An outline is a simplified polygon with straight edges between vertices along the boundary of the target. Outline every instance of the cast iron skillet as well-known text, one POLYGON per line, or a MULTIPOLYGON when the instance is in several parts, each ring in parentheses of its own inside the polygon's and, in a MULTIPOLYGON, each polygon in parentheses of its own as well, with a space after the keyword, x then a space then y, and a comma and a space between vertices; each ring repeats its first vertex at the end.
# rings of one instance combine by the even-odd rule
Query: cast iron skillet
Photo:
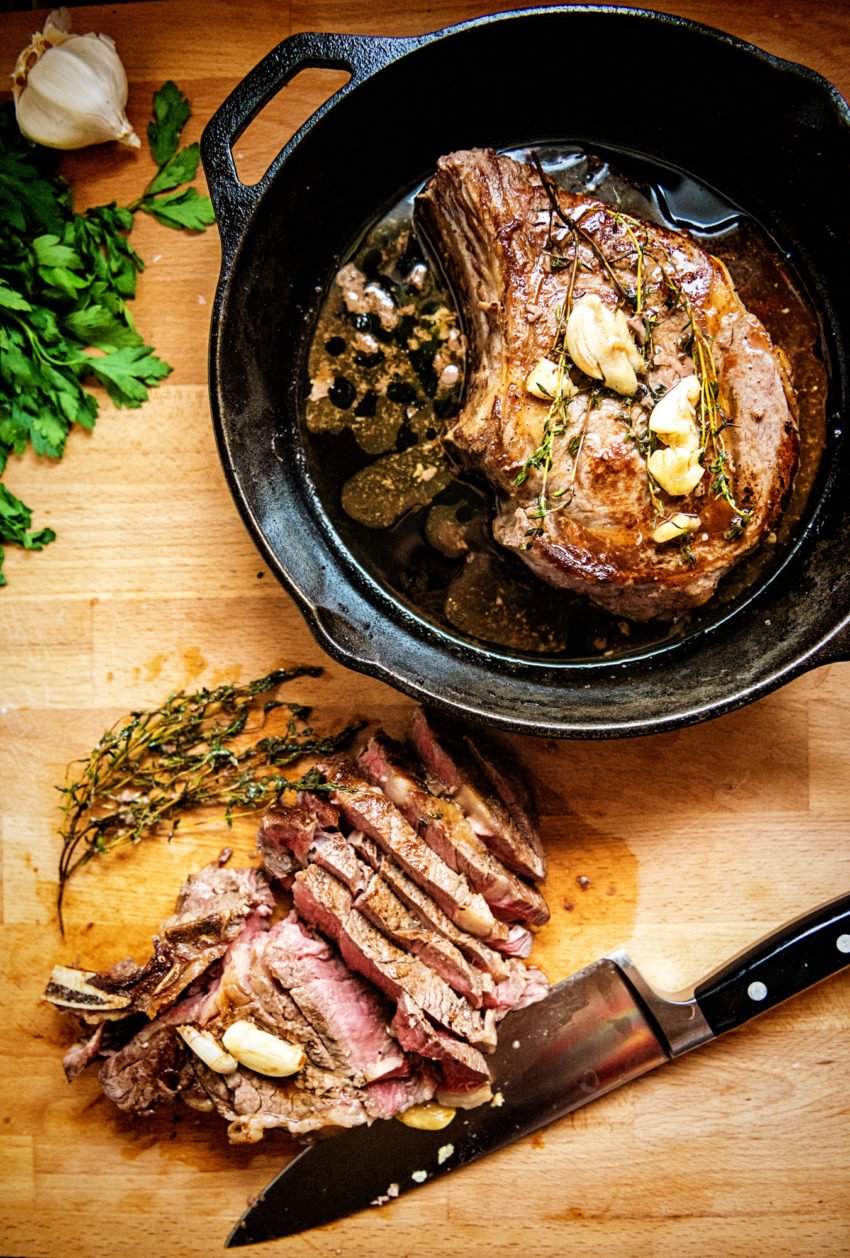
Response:
POLYGON ((339 661, 453 713, 506 729, 549 736, 606 737, 643 734, 691 724, 743 705, 817 665, 847 657, 850 640, 850 482, 843 419, 847 409, 850 332, 850 235, 847 228, 846 176, 850 163, 850 111, 835 89, 816 74, 699 24, 647 11, 578 6, 517 11, 476 20, 429 35, 402 39, 307 33, 291 36, 253 69, 214 115, 203 135, 202 154, 221 233, 223 259, 211 330, 210 387, 216 437, 231 492, 266 562, 299 603, 319 643, 339 661), (427 176, 441 153, 472 146, 512 147, 550 139, 616 147, 687 171, 756 218, 787 253, 822 318, 831 378, 827 449, 806 516, 783 562, 743 602, 672 646, 608 660, 554 661, 479 647, 428 622, 375 580, 342 540, 319 493, 301 437, 300 420, 311 327, 324 290, 345 252, 380 210, 427 176), (230 148, 261 107, 299 71, 307 67, 346 68, 352 77, 284 147, 258 185, 246 187, 237 178, 230 148))

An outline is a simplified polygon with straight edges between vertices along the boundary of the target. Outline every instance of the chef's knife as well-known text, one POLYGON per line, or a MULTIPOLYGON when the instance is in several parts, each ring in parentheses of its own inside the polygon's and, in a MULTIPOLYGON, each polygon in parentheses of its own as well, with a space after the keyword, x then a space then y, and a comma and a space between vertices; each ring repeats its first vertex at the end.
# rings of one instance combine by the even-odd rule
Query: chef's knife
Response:
POLYGON ((735 957, 688 992, 660 995, 647 984, 625 952, 612 953, 554 987, 544 1000, 508 1015, 500 1025, 498 1048, 491 1058, 494 1101, 458 1114, 444 1130, 422 1131, 395 1121, 381 1120, 314 1144, 292 1160, 250 1206, 227 1240, 230 1248, 295 1234, 388 1200, 517 1139, 731 1029, 850 965, 850 894, 845 894, 784 926, 735 957))

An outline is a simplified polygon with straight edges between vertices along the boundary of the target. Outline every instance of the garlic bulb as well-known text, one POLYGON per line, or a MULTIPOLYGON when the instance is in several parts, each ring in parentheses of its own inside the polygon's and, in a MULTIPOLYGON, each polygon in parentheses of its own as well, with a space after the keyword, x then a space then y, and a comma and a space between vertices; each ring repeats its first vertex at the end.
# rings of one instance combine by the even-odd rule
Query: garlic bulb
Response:
POLYGON ((113 42, 108 36, 95 34, 77 35, 71 32, 69 10, 62 8, 50 14, 41 33, 35 34, 30 45, 20 54, 12 77, 17 121, 21 132, 28 138, 47 147, 66 150, 114 140, 133 148, 140 148, 140 142, 124 112, 128 93, 127 77, 113 42))

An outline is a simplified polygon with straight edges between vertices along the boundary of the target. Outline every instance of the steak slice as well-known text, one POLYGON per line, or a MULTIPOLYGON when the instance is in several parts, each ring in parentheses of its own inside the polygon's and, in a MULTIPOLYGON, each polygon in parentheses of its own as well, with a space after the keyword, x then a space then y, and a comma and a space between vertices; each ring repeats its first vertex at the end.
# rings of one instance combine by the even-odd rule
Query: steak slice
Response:
POLYGON ((100 1069, 100 1080, 105 1096, 122 1111, 144 1116, 150 1115, 159 1107, 176 1099, 192 1085, 195 1076, 190 1056, 174 1027, 159 1018, 142 1027, 122 1048, 106 1057, 100 1069))
POLYGON ((676 618, 709 600, 723 575, 749 553, 776 524, 788 499, 799 451, 793 398, 785 361, 758 320, 745 309, 722 262, 699 247, 689 236, 642 221, 583 193, 570 193, 543 182, 534 168, 486 149, 457 152, 439 159, 435 173, 415 201, 415 221, 445 265, 464 316, 469 349, 467 400, 447 438, 465 461, 486 473, 499 499, 493 535, 548 583, 583 594, 613 613, 639 620, 676 618), (702 416, 694 449, 700 451, 693 484, 650 482, 647 459, 659 446, 647 423, 658 400, 687 377, 698 378, 702 416), (568 320, 580 303, 609 319, 620 310, 616 344, 631 357, 631 381, 604 374, 590 352, 565 349, 568 320), (679 514, 692 517, 683 546, 653 537, 657 526, 679 514), (549 385, 530 392, 530 373, 547 362, 549 385))
POLYGON ((452 868, 465 875, 471 886, 484 896, 495 915, 506 921, 525 921, 542 926, 549 918, 549 910, 541 894, 504 866, 477 835, 457 804, 430 794, 405 765, 402 752, 380 733, 373 737, 358 757, 358 765, 370 781, 381 788, 433 850, 452 868))
POLYGON ((437 1098, 442 1104, 460 1108, 471 1108, 488 1101, 492 1098, 489 1070, 485 1059, 478 1050, 433 1026, 415 1002, 406 995, 401 995, 392 1028, 402 1046, 408 1051, 439 1062, 442 1070, 442 1080, 437 1091, 437 1098))
POLYGON ((543 879, 546 871, 545 853, 532 818, 524 807, 517 788, 507 792, 508 770, 496 771, 496 756, 489 751, 486 757, 472 751, 473 741, 470 736, 455 734, 437 714, 418 707, 412 718, 410 738, 417 753, 429 772, 438 791, 452 799, 465 815, 471 827, 498 859, 521 876, 535 880, 543 879), (498 793, 500 785, 507 793, 510 806, 498 793))
POLYGON ((345 1070, 356 1080, 368 1083, 407 1072, 405 1060, 386 1028, 392 1012, 375 990, 349 969, 323 938, 311 931, 293 913, 269 932, 263 955, 268 971, 288 993, 308 1022, 318 1030, 325 1043, 333 1045, 336 1069, 345 1070))
POLYGON ((216 1074, 199 1062, 196 1068, 198 1080, 215 1108, 229 1123, 228 1136, 233 1143, 256 1143, 269 1130, 280 1128, 299 1138, 327 1134, 334 1129, 359 1126, 380 1118, 389 1118, 413 1105, 430 1100, 435 1092, 435 1078, 424 1071, 408 1078, 378 1081, 363 1088, 355 1088, 336 1075, 324 1072, 309 1064, 293 1079, 270 1079, 241 1067, 228 1075, 216 1074))
POLYGON ((325 801, 308 792, 301 792, 296 806, 274 805, 266 811, 261 820, 257 838, 257 845, 266 872, 286 885, 297 868, 303 864, 317 829, 337 826, 339 818, 338 811, 325 801))
POLYGON ((425 890, 430 894, 459 927, 481 938, 496 942, 507 938, 507 928, 495 919, 483 897, 471 889, 465 877, 451 869, 429 847, 382 792, 361 777, 352 762, 341 757, 319 763, 317 767, 332 786, 331 799, 351 826, 369 835, 425 890))
POLYGON ((496 1041, 493 1010, 483 1011, 475 1010, 419 959, 398 948, 369 922, 353 905, 351 894, 343 884, 314 864, 296 874, 293 890, 294 903, 299 913, 334 940, 346 962, 397 1003, 403 993, 436 1022, 471 1044, 492 1048, 496 1041))

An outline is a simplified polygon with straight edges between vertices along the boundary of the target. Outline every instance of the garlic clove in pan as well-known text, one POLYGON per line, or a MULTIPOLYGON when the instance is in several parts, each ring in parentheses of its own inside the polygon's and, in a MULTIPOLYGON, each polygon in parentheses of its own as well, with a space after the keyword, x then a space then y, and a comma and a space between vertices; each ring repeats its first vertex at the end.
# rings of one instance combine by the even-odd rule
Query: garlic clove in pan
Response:
POLYGON ((140 142, 125 113, 128 90, 127 76, 112 40, 106 35, 91 33, 80 36, 71 32, 69 10, 62 8, 50 14, 41 33, 35 34, 30 44, 19 56, 12 77, 17 123, 24 136, 46 147, 65 150, 116 140, 132 148, 140 148, 140 142))

